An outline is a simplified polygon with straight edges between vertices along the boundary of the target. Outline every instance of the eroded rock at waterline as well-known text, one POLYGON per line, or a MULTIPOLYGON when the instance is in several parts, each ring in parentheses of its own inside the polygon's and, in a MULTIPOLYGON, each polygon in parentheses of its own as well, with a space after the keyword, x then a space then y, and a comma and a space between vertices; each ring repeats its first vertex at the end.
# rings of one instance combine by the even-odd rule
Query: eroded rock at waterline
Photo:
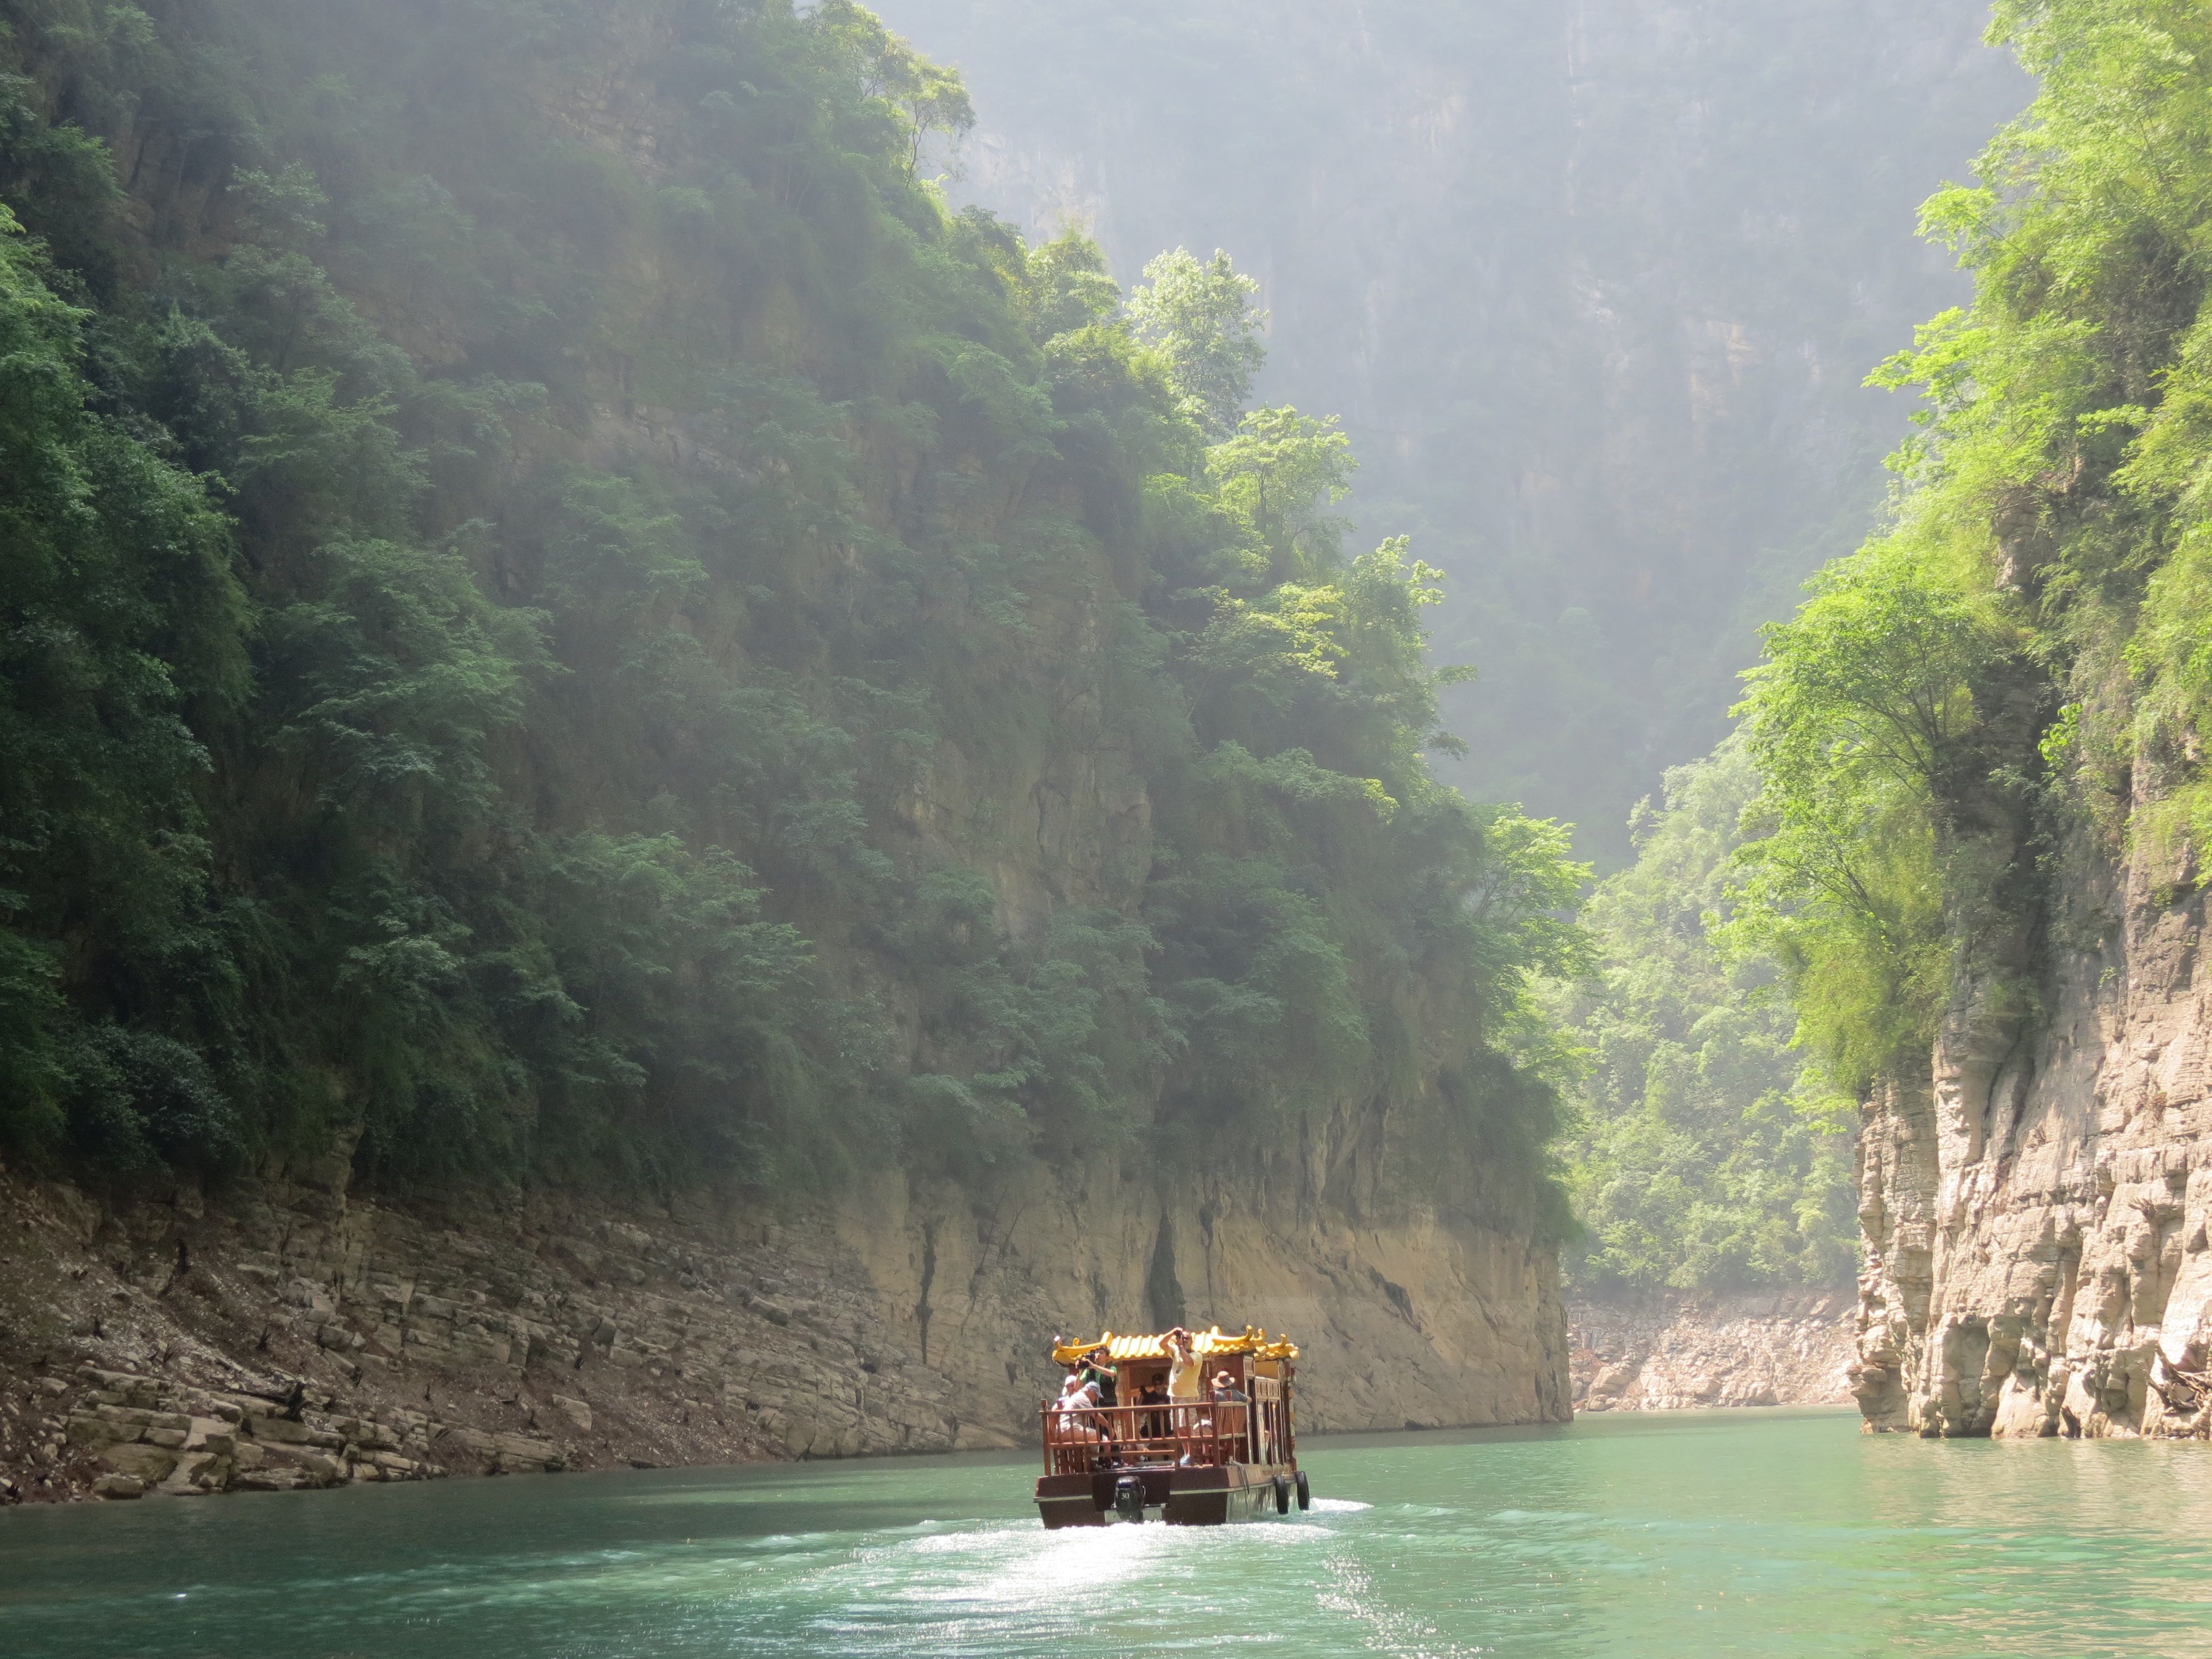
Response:
MULTIPOLYGON (((268 1491, 333 1486, 343 1482, 419 1480, 445 1472, 427 1462, 434 1438, 455 1431, 468 1438, 477 1432, 435 1423, 424 1413, 384 1406, 380 1416, 348 1415, 339 1397, 291 1380, 259 1382, 258 1393, 201 1388, 165 1377, 112 1371, 85 1364, 72 1379, 83 1386, 65 1426, 65 1442, 109 1471, 94 1481, 94 1496, 135 1497, 148 1490, 189 1496, 233 1489, 268 1491)), ((481 1437, 490 1458, 513 1457, 520 1467, 540 1470, 562 1467, 560 1453, 549 1443, 516 1436, 481 1437)))
POLYGON ((1858 1185, 1866 1243, 1855 1390, 1869 1430, 1936 1435, 2208 1437, 2212 1428, 2212 981, 2197 967, 2207 926, 2203 894, 2172 897, 2185 874, 2139 854, 2127 869, 2078 878, 2067 902, 2077 925, 2062 928, 2039 1022, 2014 1025, 1956 1016, 1946 1023, 1929 1084, 1885 1085, 1865 1106, 1858 1185))
POLYGON ((1042 1340, 1060 1330, 1249 1318, 1305 1345, 1304 1420, 1308 1430, 1555 1420, 1567 1414, 1566 1347, 1553 1253, 1528 1238, 1417 1209, 1362 1224, 1291 1199, 1181 1209, 1103 1177, 1087 1193, 1039 1172, 989 1203, 888 1179, 832 1207, 772 1218, 709 1207, 623 1210, 553 1197, 471 1207, 404 1209, 352 1194, 338 1158, 207 1205, 189 1189, 112 1211, 64 1187, 1 1178, 0 1464, 26 1498, 267 1491, 440 1476, 1008 1447, 1031 1437, 1037 1400, 1052 1391, 1042 1340))
POLYGON ((1668 1293, 1571 1300, 1568 1310, 1575 1403, 1577 1412, 1678 1410, 1705 1407, 1842 1405, 1851 1400, 1849 1370, 1855 1356, 1854 1300, 1847 1289, 1724 1296, 1668 1293))

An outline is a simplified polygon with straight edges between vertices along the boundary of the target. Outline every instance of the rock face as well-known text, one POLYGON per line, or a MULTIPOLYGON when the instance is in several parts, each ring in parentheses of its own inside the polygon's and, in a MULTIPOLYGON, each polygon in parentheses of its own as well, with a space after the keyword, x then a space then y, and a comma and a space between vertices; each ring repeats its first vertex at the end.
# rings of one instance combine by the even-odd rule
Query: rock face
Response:
POLYGON ((2208 1436, 2212 1396, 2212 1010, 2198 963, 2207 926, 2203 896, 2172 900, 2180 873, 2139 856, 2123 872, 2092 872, 2069 884, 2072 921, 2102 924, 2061 927, 2039 1023, 1947 1020, 1929 1085, 1887 1086, 1866 1104, 1860 1158, 1861 1217, 1867 1243, 1855 1388, 1869 1430, 1948 1436, 2208 1436))
POLYGON ((1571 1376, 1576 1408, 1580 1412, 1677 1410, 1699 1407, 1841 1405, 1851 1400, 1849 1370, 1855 1356, 1855 1301, 1848 1288, 1781 1295, 1694 1297, 1671 1292, 1656 1296, 1572 1300, 1569 1306, 1571 1376))
POLYGON ((1420 1210, 1363 1220, 1262 1188, 1197 1192, 1182 1206, 1104 1176, 1084 1188, 1036 1170, 989 1202, 889 1177, 832 1206, 767 1218, 755 1211, 628 1212, 555 1198, 444 1211, 398 1208, 349 1194, 343 1156, 207 1204, 189 1190, 109 1212, 67 1188, 1 1179, 0 1463, 21 1498, 267 1490, 469 1474, 1007 1447, 1030 1442, 1038 1401, 1054 1390, 1044 1342, 1056 1333, 1248 1320, 1302 1342, 1302 1425, 1310 1431, 1558 1419, 1568 1415, 1566 1341, 1552 1249, 1420 1210))

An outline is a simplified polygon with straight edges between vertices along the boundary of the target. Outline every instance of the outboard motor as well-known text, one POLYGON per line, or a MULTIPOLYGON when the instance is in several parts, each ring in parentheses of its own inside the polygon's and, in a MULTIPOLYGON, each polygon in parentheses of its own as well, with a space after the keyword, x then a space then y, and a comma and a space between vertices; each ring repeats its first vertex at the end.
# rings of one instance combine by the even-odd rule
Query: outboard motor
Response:
POLYGON ((1143 1522, 1146 1505, 1145 1485, 1141 1477, 1133 1474, 1122 1474, 1116 1481, 1114 1496, 1114 1510, 1121 1520, 1139 1522, 1143 1522))

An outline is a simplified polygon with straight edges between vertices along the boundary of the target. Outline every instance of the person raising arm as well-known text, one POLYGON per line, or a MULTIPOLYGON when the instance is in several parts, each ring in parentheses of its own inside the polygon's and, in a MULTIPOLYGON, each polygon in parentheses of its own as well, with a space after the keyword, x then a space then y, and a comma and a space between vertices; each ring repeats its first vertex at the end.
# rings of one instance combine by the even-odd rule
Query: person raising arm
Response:
POLYGON ((1170 1359, 1168 1392, 1170 1401, 1174 1404, 1197 1403, 1201 1396, 1202 1370, 1194 1353, 1194 1340, 1190 1332, 1179 1326, 1168 1333, 1164 1340, 1170 1359))

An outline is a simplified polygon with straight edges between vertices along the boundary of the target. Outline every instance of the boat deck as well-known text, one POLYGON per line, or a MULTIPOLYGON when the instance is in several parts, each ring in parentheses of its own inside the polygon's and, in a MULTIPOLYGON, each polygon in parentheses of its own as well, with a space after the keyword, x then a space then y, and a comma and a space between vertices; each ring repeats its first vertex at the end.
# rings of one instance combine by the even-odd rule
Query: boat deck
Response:
POLYGON ((1087 1367, 1087 1372, 1069 1371, 1062 1399, 1039 1404, 1043 1470, 1035 1494, 1047 1528, 1141 1520, 1152 1510, 1173 1524, 1215 1524, 1289 1510, 1293 1498, 1304 1508, 1310 1497, 1297 1463, 1291 1393, 1297 1347, 1249 1326, 1240 1334, 1225 1334, 1217 1326, 1208 1331, 1117 1337, 1109 1332, 1096 1342, 1054 1342, 1055 1364, 1087 1367), (1169 1399, 1170 1386, 1183 1390, 1191 1374, 1178 1364, 1198 1369, 1199 1398, 1169 1399), (1103 1393, 1127 1402, 1109 1406, 1076 1403, 1103 1393), (1182 1357, 1171 1364, 1170 1341, 1182 1357))

